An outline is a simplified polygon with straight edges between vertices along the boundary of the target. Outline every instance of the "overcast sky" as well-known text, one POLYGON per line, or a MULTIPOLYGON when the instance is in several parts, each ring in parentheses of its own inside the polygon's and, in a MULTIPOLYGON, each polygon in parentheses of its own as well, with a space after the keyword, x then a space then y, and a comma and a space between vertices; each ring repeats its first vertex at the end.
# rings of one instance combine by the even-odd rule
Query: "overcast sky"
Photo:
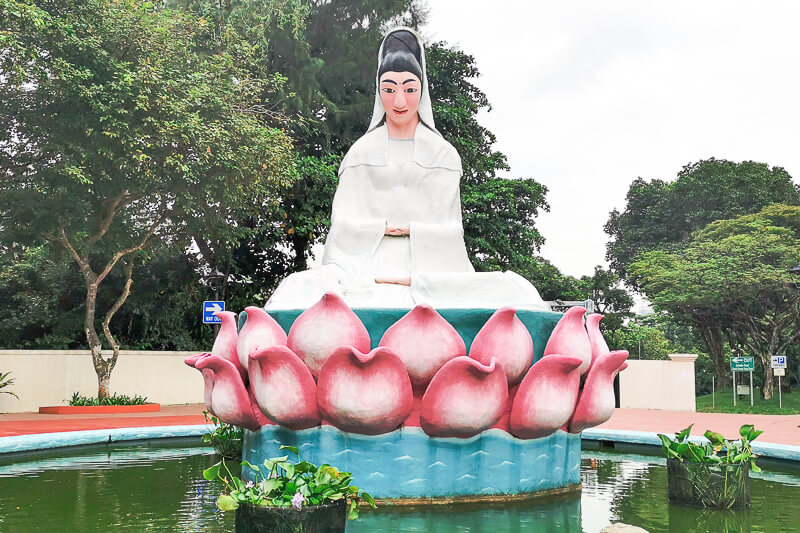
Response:
POLYGON ((479 119, 499 139, 496 148, 507 155, 514 176, 531 177, 548 187, 551 211, 536 222, 547 241, 541 254, 569 275, 591 274, 595 264, 603 264, 607 236, 602 229, 612 208, 623 208, 628 185, 635 177, 673 179, 685 164, 712 157, 741 161, 755 160, 783 167, 800 183, 800 1, 783 1, 575 1, 563 2, 525 1, 429 0, 430 18, 422 33, 429 39, 446 41, 474 56, 482 76, 474 81, 487 95, 494 109, 479 119))

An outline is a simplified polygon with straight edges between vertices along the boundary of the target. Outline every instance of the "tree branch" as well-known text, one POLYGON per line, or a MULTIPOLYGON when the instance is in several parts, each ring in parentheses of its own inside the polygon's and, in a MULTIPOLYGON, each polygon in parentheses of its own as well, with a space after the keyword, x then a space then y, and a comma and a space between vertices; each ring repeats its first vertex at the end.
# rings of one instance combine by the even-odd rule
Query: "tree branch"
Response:
POLYGON ((110 272, 119 260, 123 257, 134 252, 141 250, 160 225, 166 221, 171 213, 171 211, 165 211, 160 218, 155 221, 148 230, 138 244, 128 249, 117 252, 111 260, 106 265, 102 272, 97 277, 97 283, 100 283, 110 272))
POLYGON ((109 373, 113 370, 119 355, 119 346, 112 334, 110 330, 110 322, 114 315, 122 306, 131 292, 133 263, 134 265, 134 258, 131 258, 128 262, 125 269, 126 279, 124 287, 120 295, 106 314, 104 318, 102 326, 104 335, 111 346, 113 351, 111 358, 106 361, 109 373))

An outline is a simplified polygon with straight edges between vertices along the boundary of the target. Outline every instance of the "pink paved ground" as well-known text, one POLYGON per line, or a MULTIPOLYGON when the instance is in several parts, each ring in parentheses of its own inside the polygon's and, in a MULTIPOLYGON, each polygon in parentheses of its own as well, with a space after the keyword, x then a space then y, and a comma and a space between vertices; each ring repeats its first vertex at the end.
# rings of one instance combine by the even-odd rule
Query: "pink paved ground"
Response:
POLYGON ((752 424, 764 433, 758 437, 758 442, 800 446, 800 415, 766 415, 744 414, 704 413, 639 409, 616 409, 611 419, 598 427, 602 429, 629 430, 673 434, 694 423, 691 434, 701 436, 708 428, 729 438, 739 438, 738 429, 745 424, 752 424))
MULTIPOLYGON (((800 446, 800 415, 768 415, 701 413, 636 409, 617 409, 611 419, 598 428, 608 429, 658 432, 670 434, 680 430, 694 422, 693 435, 700 435, 709 428, 730 438, 738 437, 738 428, 744 424, 753 424, 764 432, 757 441, 800 446)), ((162 411, 151 413, 136 413, 109 415, 46 415, 35 413, 0 414, 0 437, 16 435, 113 428, 203 424, 205 421, 202 412, 206 407, 201 404, 173 406, 162 406, 162 411)))

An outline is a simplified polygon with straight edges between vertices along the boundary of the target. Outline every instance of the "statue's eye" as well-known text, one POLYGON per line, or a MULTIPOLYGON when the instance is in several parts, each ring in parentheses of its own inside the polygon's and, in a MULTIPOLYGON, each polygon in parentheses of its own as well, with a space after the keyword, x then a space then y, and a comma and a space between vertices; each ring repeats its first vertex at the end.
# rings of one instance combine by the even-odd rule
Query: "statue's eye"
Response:
POLYGON ((405 92, 410 93, 417 92, 418 89, 411 87, 412 88, 407 88, 406 87, 405 92))
POLYGON ((383 91, 390 94, 395 92, 395 90, 387 87, 388 88, 383 88, 382 91, 383 91))

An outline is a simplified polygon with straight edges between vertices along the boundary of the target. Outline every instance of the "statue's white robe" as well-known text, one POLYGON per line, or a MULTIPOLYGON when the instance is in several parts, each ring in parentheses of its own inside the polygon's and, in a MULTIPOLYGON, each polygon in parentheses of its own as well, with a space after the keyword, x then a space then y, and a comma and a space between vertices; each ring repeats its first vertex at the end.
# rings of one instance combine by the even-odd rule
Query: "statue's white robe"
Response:
POLYGON ((389 137, 386 126, 377 127, 358 140, 345 156, 339 171, 339 183, 333 202, 331 227, 325 246, 321 267, 292 275, 282 282, 267 303, 267 309, 303 309, 314 304, 327 291, 336 292, 352 307, 391 308, 411 308, 423 302, 437 308, 497 308, 508 305, 521 309, 548 309, 536 290, 527 280, 512 272, 475 273, 464 245, 459 183, 462 171, 457 151, 437 133, 420 123, 413 138, 413 152, 401 161, 390 161, 389 137), (374 283, 375 276, 411 276, 411 287, 374 283), (410 237, 385 236, 386 225, 410 227, 410 237))

